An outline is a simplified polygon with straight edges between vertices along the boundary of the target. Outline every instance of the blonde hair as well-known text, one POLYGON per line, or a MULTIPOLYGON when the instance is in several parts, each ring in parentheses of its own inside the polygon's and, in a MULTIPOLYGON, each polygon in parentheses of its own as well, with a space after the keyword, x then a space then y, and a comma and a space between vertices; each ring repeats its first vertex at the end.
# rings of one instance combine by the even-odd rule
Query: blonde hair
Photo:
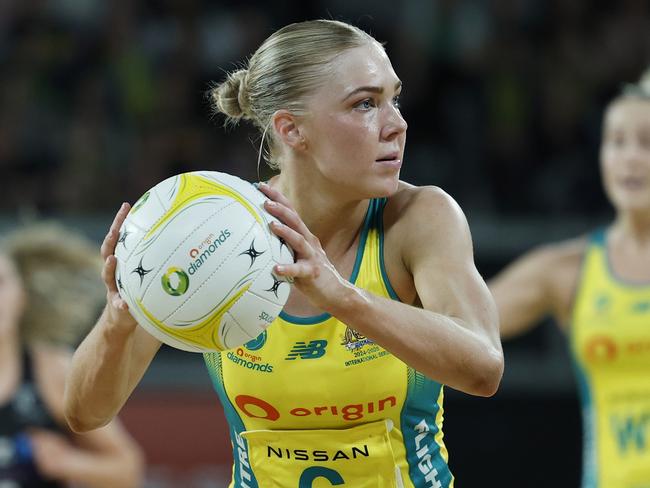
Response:
POLYGON ((38 223, 28 225, 15 230, 3 240, 2 250, 14 262, 23 282, 27 296, 27 305, 20 328, 21 337, 24 343, 43 342, 75 346, 95 322, 105 297, 105 292, 101 278, 101 260, 96 245, 79 233, 55 223, 38 223))
MULTIPOLYGON (((249 60, 246 67, 229 73, 223 82, 212 87, 209 92, 214 110, 226 115, 226 124, 236 124, 242 119, 252 122, 262 133, 261 147, 273 115, 278 109, 286 109, 297 115, 304 114, 306 98, 321 86, 329 71, 333 60, 347 50, 376 42, 374 38, 360 29, 347 23, 331 20, 313 20, 287 25, 266 39, 249 60)), ((263 155, 271 168, 279 169, 273 136, 269 136, 268 149, 263 155)))

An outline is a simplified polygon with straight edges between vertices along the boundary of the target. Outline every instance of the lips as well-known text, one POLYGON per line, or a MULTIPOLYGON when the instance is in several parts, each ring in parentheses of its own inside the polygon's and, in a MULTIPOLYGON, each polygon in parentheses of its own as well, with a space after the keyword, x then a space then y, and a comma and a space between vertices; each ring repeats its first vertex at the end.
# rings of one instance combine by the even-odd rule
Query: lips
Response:
POLYGON ((623 187, 634 190, 643 188, 646 186, 647 182, 645 178, 633 177, 625 177, 620 179, 620 183, 623 187))
POLYGON ((399 157, 399 152, 395 151, 384 155, 377 159, 376 161, 381 162, 394 161, 398 159, 399 157))

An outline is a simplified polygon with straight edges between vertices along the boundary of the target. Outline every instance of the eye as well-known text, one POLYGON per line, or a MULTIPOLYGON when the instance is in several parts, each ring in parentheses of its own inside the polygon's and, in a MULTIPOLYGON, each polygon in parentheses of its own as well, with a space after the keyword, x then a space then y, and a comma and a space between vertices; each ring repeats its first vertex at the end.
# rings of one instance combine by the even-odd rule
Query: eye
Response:
POLYGON ((620 147, 625 143, 623 135, 619 132, 610 132, 612 133, 607 134, 606 139, 607 142, 614 147, 620 147))
POLYGON ((371 109, 372 108, 376 107, 376 103, 375 102, 372 98, 367 98, 362 100, 355 105, 355 108, 358 108, 366 111, 371 109))
POLYGON ((395 107, 399 109, 401 106, 401 94, 398 94, 393 97, 392 102, 395 107))

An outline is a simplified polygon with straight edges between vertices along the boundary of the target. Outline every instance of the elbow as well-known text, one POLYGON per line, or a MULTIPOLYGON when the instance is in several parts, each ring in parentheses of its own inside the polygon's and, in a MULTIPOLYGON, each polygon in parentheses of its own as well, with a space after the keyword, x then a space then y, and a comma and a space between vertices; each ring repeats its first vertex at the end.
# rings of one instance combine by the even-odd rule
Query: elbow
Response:
POLYGON ((92 419, 82 415, 79 411, 66 405, 64 409, 64 417, 69 427, 74 433, 81 434, 91 431, 104 426, 109 422, 107 421, 103 422, 99 419, 92 419))
POLYGON ((82 434, 90 431, 100 427, 100 425, 96 425, 81 418, 67 412, 65 414, 65 419, 69 428, 76 434, 82 434))
POLYGON ((64 391, 63 406, 63 416, 69 428, 76 434, 82 434, 101 427, 107 424, 111 419, 103 419, 99 417, 94 417, 89 415, 89 409, 85 408, 80 398, 74 395, 67 386, 64 391))
POLYGON ((486 397, 490 397, 497 393, 503 375, 504 367, 504 358, 501 350, 490 347, 486 353, 484 359, 478 367, 474 377, 473 385, 470 393, 477 396, 486 397))

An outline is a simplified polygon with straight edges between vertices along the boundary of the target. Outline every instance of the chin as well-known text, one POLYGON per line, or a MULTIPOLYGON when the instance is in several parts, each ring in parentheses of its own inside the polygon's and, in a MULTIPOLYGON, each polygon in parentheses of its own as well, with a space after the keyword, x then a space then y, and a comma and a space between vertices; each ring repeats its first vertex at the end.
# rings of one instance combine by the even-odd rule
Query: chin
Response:
POLYGON ((373 185, 373 193, 372 197, 379 198, 390 197, 396 193, 399 187, 399 178, 395 177, 394 179, 382 181, 380 185, 373 185))
POLYGON ((646 200, 641 201, 636 199, 631 199, 619 199, 615 203, 616 210, 619 212, 642 213, 650 214, 650 201, 646 200))

